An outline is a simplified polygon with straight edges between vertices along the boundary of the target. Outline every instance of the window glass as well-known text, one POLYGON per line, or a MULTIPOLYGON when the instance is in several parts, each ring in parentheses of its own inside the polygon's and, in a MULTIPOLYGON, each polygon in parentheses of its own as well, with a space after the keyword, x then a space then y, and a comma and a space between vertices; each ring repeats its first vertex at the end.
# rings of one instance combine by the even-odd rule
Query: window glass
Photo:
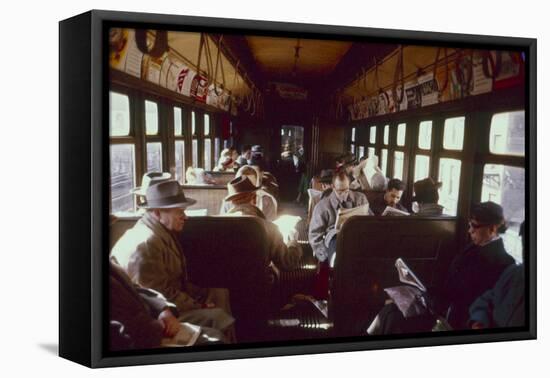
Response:
POLYGON ((174 112, 174 135, 177 136, 182 136, 183 134, 182 112, 181 108, 175 107, 173 108, 174 112))
POLYGON ((199 167, 198 166, 198 143, 197 139, 193 139, 192 142, 192 166, 195 168, 199 167))
POLYGON ((114 92, 110 92, 110 136, 125 136, 129 135, 130 131, 130 115, 129 100, 128 96, 120 94, 114 92))
POLYGON ((375 144, 376 140, 376 126, 371 126, 370 128, 369 137, 369 141, 371 144, 375 144))
POLYGON ((210 138, 206 138, 205 140, 204 138, 204 169, 208 171, 212 170, 211 161, 211 140, 210 138))
POLYGON ((382 149, 381 152, 380 167, 384 175, 386 174, 387 170, 388 152, 388 150, 386 149, 382 149))
POLYGON ((459 189, 461 169, 461 161, 456 159, 440 158, 439 175, 438 181, 443 183, 439 191, 439 204, 444 207, 443 213, 447 215, 455 216, 457 212, 457 207, 459 195, 459 189))
POLYGON ((422 121, 419 126, 418 145, 419 148, 424 149, 430 149, 431 147, 431 139, 432 125, 432 121, 422 121))
POLYGON ((415 165, 414 182, 429 177, 429 166, 430 158, 429 156, 421 155, 416 155, 415 160, 415 165))
POLYGON ((464 127, 465 117, 457 117, 455 118, 450 118, 445 120, 444 127, 444 131, 443 148, 451 150, 463 150, 464 132, 464 127))
POLYGON ((177 181, 181 184, 185 184, 185 143, 181 140, 176 140, 175 143, 175 161, 176 169, 175 176, 177 181))
POLYGON ((351 141, 354 142, 355 142, 355 134, 356 128, 354 128, 356 127, 352 128, 351 141))
POLYGON ((151 101, 145 100, 145 117, 146 135, 158 135, 158 107, 156 103, 151 101))
POLYGON ((496 154, 505 154, 523 156, 525 155, 525 116, 524 111, 517 111, 513 112, 501 113, 493 115, 491 122, 490 135, 490 152, 496 154))
POLYGON ((368 150, 368 157, 374 156, 375 154, 375 148, 373 147, 369 147, 368 150))
POLYGON ((397 134, 397 145, 399 146, 403 146, 405 145, 406 129, 406 124, 404 123, 402 123, 398 125, 397 134))
POLYGON ((195 135, 196 127, 196 115, 194 111, 192 111, 191 114, 191 121, 192 135, 195 135))
POLYGON ((156 142, 152 143, 147 143, 147 172, 162 172, 162 146, 160 142, 156 142))
POLYGON ((218 138, 215 138, 215 142, 214 147, 215 148, 214 157, 216 159, 218 159, 220 155, 220 138, 216 137, 218 138))
POLYGON ((401 180, 403 180, 403 176, 404 156, 404 152, 400 151, 395 151, 394 154, 394 171, 393 178, 397 178, 401 180))
POLYGON ((518 263, 523 261, 521 239, 519 236, 519 227, 525 218, 525 168, 491 164, 484 165, 482 192, 482 201, 492 201, 501 205, 504 211, 504 216, 508 226, 506 233, 502 235, 504 242, 506 251, 514 257, 518 263))
POLYGON ((388 145, 389 141, 389 125, 385 125, 384 128, 383 141, 384 145, 388 145))
POLYGON ((204 135, 207 136, 210 134, 210 117, 208 114, 204 114, 204 135))
POLYGON ((365 147, 363 146, 359 146, 358 148, 359 156, 360 158, 364 156, 365 154, 365 147))
POLYGON ((135 187, 135 173, 134 144, 112 144, 110 148, 111 190, 111 211, 114 213, 128 211, 132 211, 134 207, 134 201, 133 194, 130 193, 130 190, 135 187))
POLYGON ((355 154, 355 145, 353 144, 350 145, 350 150, 352 154, 355 154))

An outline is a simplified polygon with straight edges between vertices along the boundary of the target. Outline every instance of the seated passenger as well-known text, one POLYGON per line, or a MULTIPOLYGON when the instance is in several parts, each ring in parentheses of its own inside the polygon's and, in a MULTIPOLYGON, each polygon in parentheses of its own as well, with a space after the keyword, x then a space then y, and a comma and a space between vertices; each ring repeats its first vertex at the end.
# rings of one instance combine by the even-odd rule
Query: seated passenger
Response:
POLYGON ((374 155, 368 158, 363 157, 358 164, 353 167, 352 172, 354 179, 350 187, 355 190, 361 190, 365 192, 372 191, 384 191, 386 188, 386 178, 378 165, 378 157, 374 155))
POLYGON ((207 174, 203 168, 198 168, 188 167, 186 174, 186 183, 190 185, 215 185, 216 181, 208 174, 207 174))
POLYGON ((413 203, 412 208, 416 215, 423 216, 442 216, 444 207, 438 204, 439 196, 438 190, 442 184, 441 182, 437 183, 431 178, 427 178, 413 183, 414 195, 412 199, 413 203))
MULTIPOLYGON (((469 329, 469 308, 476 299, 483 293, 494 286, 498 279, 506 269, 515 263, 514 259, 505 251, 503 241, 498 235, 506 230, 502 207, 492 202, 483 202, 474 207, 470 215, 469 232, 472 243, 461 253, 456 256, 450 266, 443 287, 428 289, 432 309, 435 313, 446 317, 448 322, 453 329, 469 329)), ((382 334, 430 331, 435 321, 435 317, 428 313, 415 317, 405 318, 394 303, 385 306, 377 316, 367 331, 370 334, 382 334)))
POLYGON ((274 263, 277 268, 284 270, 291 270, 298 267, 302 254, 302 250, 299 244, 295 241, 290 241, 286 246, 280 232, 276 225, 271 222, 267 221, 264 214, 256 205, 256 193, 259 189, 244 175, 231 181, 228 185, 228 195, 225 199, 231 206, 227 214, 246 215, 253 216, 261 218, 265 229, 268 242, 268 251, 270 260, 274 263))
POLYGON ((313 212, 313 210, 319 201, 323 198, 328 196, 332 191, 332 186, 333 170, 322 170, 320 174, 312 178, 311 188, 307 190, 309 198, 308 207, 308 216, 307 223, 310 223, 313 212))
POLYGON ((363 205, 368 204, 367 198, 363 193, 350 191, 350 181, 345 171, 336 172, 332 180, 333 190, 327 197, 321 199, 314 208, 309 227, 309 241, 315 255, 319 261, 331 261, 336 251, 336 237, 335 226, 338 209, 343 208, 352 208, 363 205))
POLYGON ((258 145, 254 145, 251 149, 251 157, 249 162, 247 163, 250 165, 258 166, 261 171, 263 171, 267 169, 264 159, 262 146, 258 145))
POLYGON ((241 151, 241 155, 238 157, 237 162, 238 163, 240 167, 247 165, 251 158, 252 154, 251 148, 252 146, 248 144, 247 144, 242 147, 241 151))
MULTIPOLYGON (((470 318, 469 322, 471 329, 512 327, 519 327, 525 325, 525 273, 523 265, 510 265, 500 276, 494 287, 485 292, 473 302, 469 309, 470 318)), ((521 238, 523 250, 523 259, 525 259, 525 238, 524 221, 520 226, 519 234, 521 238)))
POLYGON ((401 198, 405 186, 403 182, 396 178, 394 178, 388 181, 387 189, 383 192, 371 192, 369 196, 369 201, 370 207, 372 211, 375 215, 381 215, 387 207, 391 207, 401 211, 408 212, 408 210, 399 202, 401 198))
POLYGON ((220 156, 216 165, 216 166, 213 171, 218 172, 234 172, 235 168, 235 163, 233 159, 233 154, 231 150, 229 149, 224 149, 220 154, 220 156))
POLYGON ((148 187, 146 194, 146 204, 142 205, 146 212, 137 223, 120 238, 113 248, 112 255, 127 272, 133 282, 143 287, 150 288, 160 292, 171 302, 175 304, 180 315, 180 320, 225 331, 227 337, 231 338, 233 319, 230 314, 229 295, 226 289, 202 289, 189 282, 184 254, 177 238, 177 233, 182 232, 186 220, 185 209, 197 202, 192 199, 186 198, 178 183, 173 179, 148 187))
MULTIPOLYGON (((277 218, 277 202, 275 198, 261 187, 261 179, 262 175, 257 167, 245 165, 238 170, 235 177, 246 176, 258 189, 256 191, 256 201, 255 205, 261 210, 265 217, 265 219, 271 222, 277 218)), ((232 206, 231 202, 223 201, 222 206, 220 210, 220 214, 226 214, 232 206)))
POLYGON ((336 170, 338 171, 343 170, 346 174, 350 181, 350 185, 354 180, 353 173, 353 169, 357 162, 357 160, 354 154, 350 153, 345 153, 337 158, 336 163, 336 170))

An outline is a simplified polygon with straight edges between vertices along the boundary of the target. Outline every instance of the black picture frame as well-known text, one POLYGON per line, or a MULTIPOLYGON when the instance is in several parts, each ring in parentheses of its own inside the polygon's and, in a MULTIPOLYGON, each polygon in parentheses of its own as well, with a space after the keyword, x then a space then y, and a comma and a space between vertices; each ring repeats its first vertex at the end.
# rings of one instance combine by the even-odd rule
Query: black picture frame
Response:
POLYGON ((60 22, 59 37, 60 51, 59 56, 60 188, 59 333, 59 356, 90 367, 101 367, 288 355, 487 342, 535 339, 537 334, 536 299, 536 80, 537 47, 536 39, 394 30, 213 18, 93 10, 60 22), (385 337, 337 339, 299 343, 223 346, 176 353, 157 349, 144 353, 116 354, 106 352, 104 325, 107 259, 103 258, 109 242, 108 219, 108 136, 103 125, 108 124, 107 67, 108 46, 105 40, 109 27, 115 25, 145 25, 149 28, 197 30, 226 30, 283 35, 302 34, 377 40, 399 40, 417 44, 466 45, 480 47, 523 49, 526 55, 525 117, 527 125, 526 166, 528 178, 526 187, 527 237, 526 249, 530 252, 525 260, 527 289, 526 327, 448 334, 385 337))

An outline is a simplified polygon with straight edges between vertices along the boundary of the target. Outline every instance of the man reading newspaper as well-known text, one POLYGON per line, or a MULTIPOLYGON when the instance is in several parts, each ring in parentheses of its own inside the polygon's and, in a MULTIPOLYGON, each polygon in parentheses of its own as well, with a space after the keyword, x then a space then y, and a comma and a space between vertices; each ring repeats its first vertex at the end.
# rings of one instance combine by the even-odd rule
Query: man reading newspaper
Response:
POLYGON ((371 214, 368 208, 368 201, 365 195, 362 193, 350 191, 350 181, 345 171, 339 171, 332 177, 333 189, 332 193, 318 202, 314 209, 311 221, 309 227, 309 241, 312 247, 314 254, 320 262, 332 261, 336 251, 336 235, 338 231, 337 224, 337 219, 340 225, 348 218, 352 215, 356 215, 360 214, 364 215, 371 214), (361 207, 355 211, 351 209, 361 207))

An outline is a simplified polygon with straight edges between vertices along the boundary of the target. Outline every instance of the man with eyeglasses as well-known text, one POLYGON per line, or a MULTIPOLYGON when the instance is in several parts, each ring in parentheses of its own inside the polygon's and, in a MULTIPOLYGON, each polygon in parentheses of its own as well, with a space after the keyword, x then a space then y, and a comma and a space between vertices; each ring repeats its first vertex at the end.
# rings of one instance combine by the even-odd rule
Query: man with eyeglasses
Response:
POLYGON ((318 260, 322 262, 331 260, 336 251, 336 241, 335 224, 339 208, 352 208, 368 204, 366 196, 362 193, 350 190, 350 180, 345 170, 340 170, 332 177, 332 192, 327 196, 321 199, 314 208, 309 228, 309 241, 314 253, 318 260))

